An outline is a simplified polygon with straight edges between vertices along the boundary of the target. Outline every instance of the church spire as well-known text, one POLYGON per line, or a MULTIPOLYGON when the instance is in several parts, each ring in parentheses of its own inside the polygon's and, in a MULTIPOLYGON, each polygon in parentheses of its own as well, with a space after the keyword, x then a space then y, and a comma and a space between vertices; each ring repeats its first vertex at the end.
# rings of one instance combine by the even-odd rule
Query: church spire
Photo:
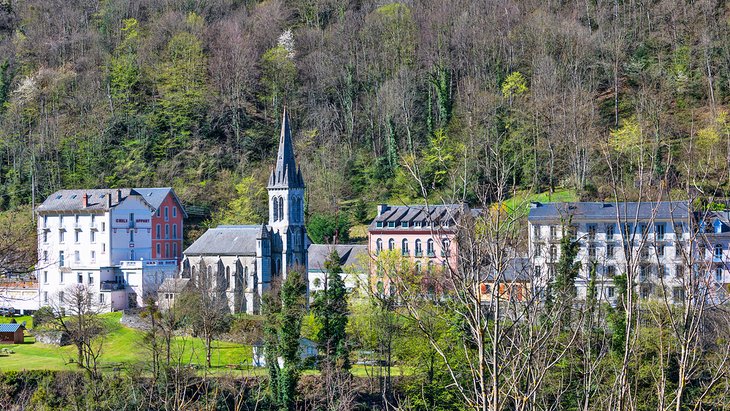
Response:
POLYGON ((289 117, 285 106, 282 118, 281 132, 276 164, 274 169, 270 177, 268 187, 271 188, 304 188, 303 178, 300 171, 296 165, 290 128, 289 117))

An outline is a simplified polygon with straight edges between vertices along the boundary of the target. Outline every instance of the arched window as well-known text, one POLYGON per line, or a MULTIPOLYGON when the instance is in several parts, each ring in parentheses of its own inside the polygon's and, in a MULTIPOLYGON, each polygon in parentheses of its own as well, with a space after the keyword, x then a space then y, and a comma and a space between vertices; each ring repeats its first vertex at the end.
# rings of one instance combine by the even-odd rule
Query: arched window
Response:
POLYGON ((420 239, 417 239, 415 242, 415 256, 418 257, 422 256, 422 243, 420 239))
POLYGON ((427 253, 429 257, 431 257, 435 255, 434 250, 434 243, 433 239, 428 239, 427 244, 427 253))
POLYGON ((273 220, 274 222, 278 221, 279 217, 278 208, 278 197, 274 197, 273 200, 273 207, 272 205, 273 211, 273 220))
POLYGON ((402 254, 404 255, 408 255, 409 253, 409 243, 407 239, 403 239, 402 242, 402 254))
POLYGON ((279 218, 280 220, 284 220, 284 199, 281 197, 279 197, 279 218))
POLYGON ((395 240, 391 238, 388 243, 389 250, 394 250, 395 244, 395 240))
POLYGON ((376 241, 376 255, 377 255, 381 252, 383 248, 383 244, 382 239, 378 238, 376 241))
POLYGON ((714 257, 717 259, 721 259, 722 257, 723 252, 723 248, 721 244, 716 244, 714 250, 714 257))

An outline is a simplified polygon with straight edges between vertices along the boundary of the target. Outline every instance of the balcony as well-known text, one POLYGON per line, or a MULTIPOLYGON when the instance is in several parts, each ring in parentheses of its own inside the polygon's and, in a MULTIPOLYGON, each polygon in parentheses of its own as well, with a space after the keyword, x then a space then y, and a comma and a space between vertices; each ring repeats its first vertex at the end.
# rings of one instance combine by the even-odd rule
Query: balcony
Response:
POLYGON ((442 258, 443 257, 450 257, 450 251, 442 250, 440 254, 442 258))
POLYGON ((429 250, 428 252, 427 250, 427 256, 432 258, 435 257, 435 252, 433 250, 429 250))
POLYGON ((125 289, 125 285, 123 283, 119 283, 114 281, 102 281, 100 284, 100 290, 103 291, 114 291, 123 290, 125 289))
POLYGON ((402 256, 408 256, 410 255, 410 251, 408 250, 403 250, 402 252, 402 256))
POLYGON ((419 250, 418 250, 416 251, 415 252, 415 257, 421 257, 423 256, 423 252, 419 250))

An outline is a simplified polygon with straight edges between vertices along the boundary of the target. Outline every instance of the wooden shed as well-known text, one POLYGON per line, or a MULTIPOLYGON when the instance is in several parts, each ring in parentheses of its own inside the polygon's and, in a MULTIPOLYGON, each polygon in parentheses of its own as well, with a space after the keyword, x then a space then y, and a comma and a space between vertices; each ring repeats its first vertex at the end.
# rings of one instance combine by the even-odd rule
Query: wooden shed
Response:
POLYGON ((24 343, 24 332, 23 334, 24 327, 22 324, 13 323, 9 324, 0 324, 0 343, 11 344, 20 344, 24 343))

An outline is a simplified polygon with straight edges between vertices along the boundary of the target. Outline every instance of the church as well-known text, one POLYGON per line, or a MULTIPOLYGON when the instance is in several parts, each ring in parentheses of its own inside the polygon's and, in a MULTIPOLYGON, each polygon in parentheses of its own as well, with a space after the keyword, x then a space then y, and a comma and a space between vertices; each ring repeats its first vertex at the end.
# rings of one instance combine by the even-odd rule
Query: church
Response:
POLYGON ((296 164, 288 115, 285 108, 283 115, 277 158, 268 182, 269 211, 268 224, 254 225, 222 225, 208 230, 183 252, 182 277, 191 279, 196 285, 203 282, 222 298, 226 298, 232 313, 242 313, 259 314, 261 309, 261 298, 274 281, 285 278, 288 270, 299 269, 306 275, 307 271, 309 239, 306 232, 304 217, 304 195, 305 187, 301 171, 296 164))

